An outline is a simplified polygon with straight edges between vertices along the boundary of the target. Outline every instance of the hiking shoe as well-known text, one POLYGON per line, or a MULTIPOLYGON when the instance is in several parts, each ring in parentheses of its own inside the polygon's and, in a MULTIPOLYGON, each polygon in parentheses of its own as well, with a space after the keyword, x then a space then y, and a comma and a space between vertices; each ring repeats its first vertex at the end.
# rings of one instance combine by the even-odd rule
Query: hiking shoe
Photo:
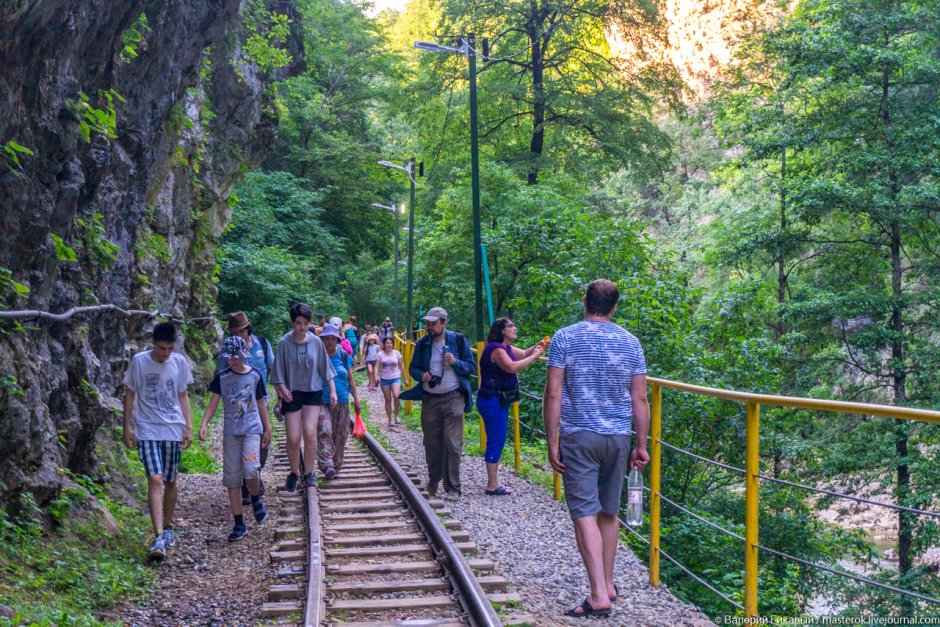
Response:
POLYGON ((337 474, 336 470, 331 466, 332 467, 328 467, 324 474, 324 476, 325 480, 329 481, 335 478, 337 474))
POLYGON ((304 487, 312 487, 317 485, 317 482, 312 472, 304 475, 303 479, 304 487))
POLYGON ((166 556, 166 540, 163 533, 156 536, 148 550, 148 556, 151 561, 162 561, 166 556))
POLYGON ((288 492, 294 492, 296 489, 299 477, 298 474, 290 473, 287 478, 285 486, 285 490, 288 492))
POLYGON ((243 538, 247 535, 247 526, 243 524, 239 525, 234 525, 232 530, 228 537, 228 542, 234 542, 239 540, 243 538))
POLYGON ((460 493, 456 492, 451 492, 447 491, 444 496, 444 499, 448 501, 458 501, 461 497, 460 493))
POLYGON ((254 515, 256 522, 260 524, 265 520, 267 516, 267 512, 263 500, 259 499, 252 503, 252 507, 254 515))
POLYGON ((430 497, 436 497, 438 492, 439 484, 431 484, 430 482, 427 486, 427 490, 430 497))
POLYGON ((165 541, 166 548, 171 548, 175 547, 176 540, 175 536, 175 532, 173 528, 165 528, 163 534, 165 541))

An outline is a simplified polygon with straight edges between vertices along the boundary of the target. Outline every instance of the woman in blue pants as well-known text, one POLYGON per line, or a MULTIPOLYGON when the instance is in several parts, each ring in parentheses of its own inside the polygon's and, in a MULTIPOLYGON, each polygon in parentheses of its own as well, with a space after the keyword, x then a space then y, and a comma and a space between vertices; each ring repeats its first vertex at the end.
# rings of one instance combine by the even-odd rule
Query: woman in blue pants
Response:
POLYGON ((502 317, 495 320, 489 331, 486 344, 480 358, 480 386, 477 393, 477 408, 484 422, 487 439, 485 458, 488 479, 485 494, 495 496, 509 495, 512 491, 501 485, 498 479, 498 464, 507 436, 509 406, 520 397, 517 373, 532 364, 544 350, 544 343, 540 342, 524 351, 511 345, 517 337, 516 327, 510 319, 502 317))

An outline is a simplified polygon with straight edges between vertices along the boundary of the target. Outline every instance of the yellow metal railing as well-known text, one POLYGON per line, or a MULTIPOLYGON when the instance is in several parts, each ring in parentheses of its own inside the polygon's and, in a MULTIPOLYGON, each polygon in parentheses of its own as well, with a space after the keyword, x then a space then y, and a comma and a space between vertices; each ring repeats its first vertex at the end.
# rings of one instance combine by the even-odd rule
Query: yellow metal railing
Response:
POLYGON ((662 417, 662 389, 666 388, 685 393, 707 396, 744 403, 746 407, 746 433, 744 570, 745 574, 743 610, 745 617, 758 617, 758 551, 760 547, 758 541, 760 468, 759 463, 760 406, 782 407, 823 411, 845 414, 856 414, 926 422, 940 422, 940 412, 909 408, 849 402, 778 396, 717 389, 650 377, 651 391, 650 510, 649 514, 650 526, 649 578, 651 586, 659 586, 661 545, 660 540, 661 477, 662 417))
MULTIPOLYGON (((660 558, 665 557, 700 583, 743 611, 746 618, 758 617, 758 581, 759 549, 784 558, 793 558, 783 553, 758 544, 760 466, 759 434, 761 406, 802 409, 940 423, 940 412, 935 411, 861 403, 769 395, 711 388, 658 378, 648 377, 650 389, 649 539, 632 532, 649 544, 649 581, 652 586, 660 585, 660 558), (743 403, 746 409, 745 454, 746 462, 744 470, 691 454, 696 458, 733 470, 742 471, 745 476, 745 532, 743 537, 699 518, 708 524, 744 542, 744 606, 731 600, 663 551, 661 547, 661 506, 663 500, 678 506, 662 494, 662 450, 664 446, 683 453, 690 454, 662 440, 664 388, 684 393, 707 396, 743 403)), ((511 406, 515 471, 520 471, 523 456, 539 468, 539 463, 522 454, 520 427, 524 426, 534 434, 545 436, 543 431, 521 423, 519 401, 511 406)), ((401 346, 407 371, 414 351, 414 342, 397 335, 396 342, 401 346)), ((851 578, 931 602, 940 603, 939 600, 898 589, 861 577, 851 578)), ((561 477, 552 470, 554 498, 561 500, 561 477)), ((476 356, 478 382, 480 369, 479 358, 484 344, 479 343, 472 351, 476 356)), ((485 428, 480 419, 480 450, 486 447, 485 428)), ((803 562, 832 573, 851 576, 824 566, 803 562)), ((541 401, 540 396, 523 391, 523 395, 535 401, 541 401)), ((865 501, 877 505, 917 511, 887 504, 865 501)), ((861 500, 823 490, 814 489, 818 492, 861 500)), ((411 402, 406 402, 406 413, 412 413, 411 402)), ((940 513, 920 512, 928 515, 940 517, 940 513)), ((796 487, 808 487, 790 483, 796 487)))

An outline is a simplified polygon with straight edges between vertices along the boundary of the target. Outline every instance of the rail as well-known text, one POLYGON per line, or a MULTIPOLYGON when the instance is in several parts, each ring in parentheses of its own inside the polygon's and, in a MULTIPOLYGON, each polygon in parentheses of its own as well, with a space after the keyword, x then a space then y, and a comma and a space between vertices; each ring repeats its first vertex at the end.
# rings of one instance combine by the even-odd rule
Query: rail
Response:
POLYGON ((402 469, 371 434, 367 432, 363 440, 406 501, 421 526, 429 537, 442 564, 450 575, 455 590, 463 608, 476 627, 498 627, 502 624, 486 593, 480 585, 463 555, 438 517, 427 501, 402 469))
MULTIPOLYGON (((862 403, 772 395, 714 388, 649 376, 646 380, 651 388, 649 489, 649 539, 643 536, 620 519, 622 527, 649 545, 649 582, 654 587, 660 585, 660 559, 664 558, 704 587, 750 618, 758 617, 758 556, 760 551, 785 559, 924 602, 940 605, 940 599, 906 590, 848 572, 800 558, 758 543, 759 486, 761 481, 784 485, 835 498, 844 499, 915 515, 940 519, 940 513, 865 498, 767 476, 760 473, 759 462, 760 410, 762 406, 822 411, 838 414, 863 415, 930 423, 940 423, 940 411, 862 403), (745 448, 746 468, 741 468, 696 454, 664 441, 662 437, 664 388, 681 393, 717 398, 745 404, 746 413, 745 448), (743 605, 732 599, 662 549, 661 508, 663 503, 744 544, 744 578, 743 605), (662 448, 743 476, 745 481, 745 526, 744 535, 729 531, 662 494, 662 448)), ((520 438, 521 429, 525 429, 535 437, 545 438, 545 432, 520 421, 519 401, 510 408, 513 431, 514 469, 519 472, 522 458, 541 470, 546 468, 523 453, 520 438)), ((410 366, 414 343, 401 337, 406 369, 410 366)), ((561 477, 553 471, 553 491, 556 499, 561 499, 561 477)), ((542 396, 522 389, 521 395, 525 401, 542 402, 542 396)), ((480 449, 486 446, 485 429, 480 419, 480 449)), ((471 351, 478 356, 482 353, 482 341, 471 351)), ((410 403, 406 403, 406 412, 411 412, 410 403)), ((477 379, 479 375, 479 360, 477 356, 477 379)))

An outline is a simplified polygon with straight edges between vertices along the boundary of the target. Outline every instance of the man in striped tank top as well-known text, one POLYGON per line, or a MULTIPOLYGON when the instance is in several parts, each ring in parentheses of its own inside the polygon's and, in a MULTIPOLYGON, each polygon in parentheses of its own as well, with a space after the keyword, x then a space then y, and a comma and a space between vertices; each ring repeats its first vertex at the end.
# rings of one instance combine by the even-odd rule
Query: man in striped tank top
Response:
POLYGON ((581 605, 566 613, 578 617, 609 615, 618 594, 613 578, 619 528, 618 516, 623 483, 628 465, 642 469, 649 461, 646 444, 649 421, 644 353, 637 338, 611 321, 619 299, 619 291, 611 281, 599 279, 588 285, 584 298, 585 320, 557 331, 551 342, 543 408, 550 464, 563 478, 568 508, 574 525, 577 544, 590 582, 590 594, 581 605), (631 425, 635 426, 637 441, 630 452, 631 425))

